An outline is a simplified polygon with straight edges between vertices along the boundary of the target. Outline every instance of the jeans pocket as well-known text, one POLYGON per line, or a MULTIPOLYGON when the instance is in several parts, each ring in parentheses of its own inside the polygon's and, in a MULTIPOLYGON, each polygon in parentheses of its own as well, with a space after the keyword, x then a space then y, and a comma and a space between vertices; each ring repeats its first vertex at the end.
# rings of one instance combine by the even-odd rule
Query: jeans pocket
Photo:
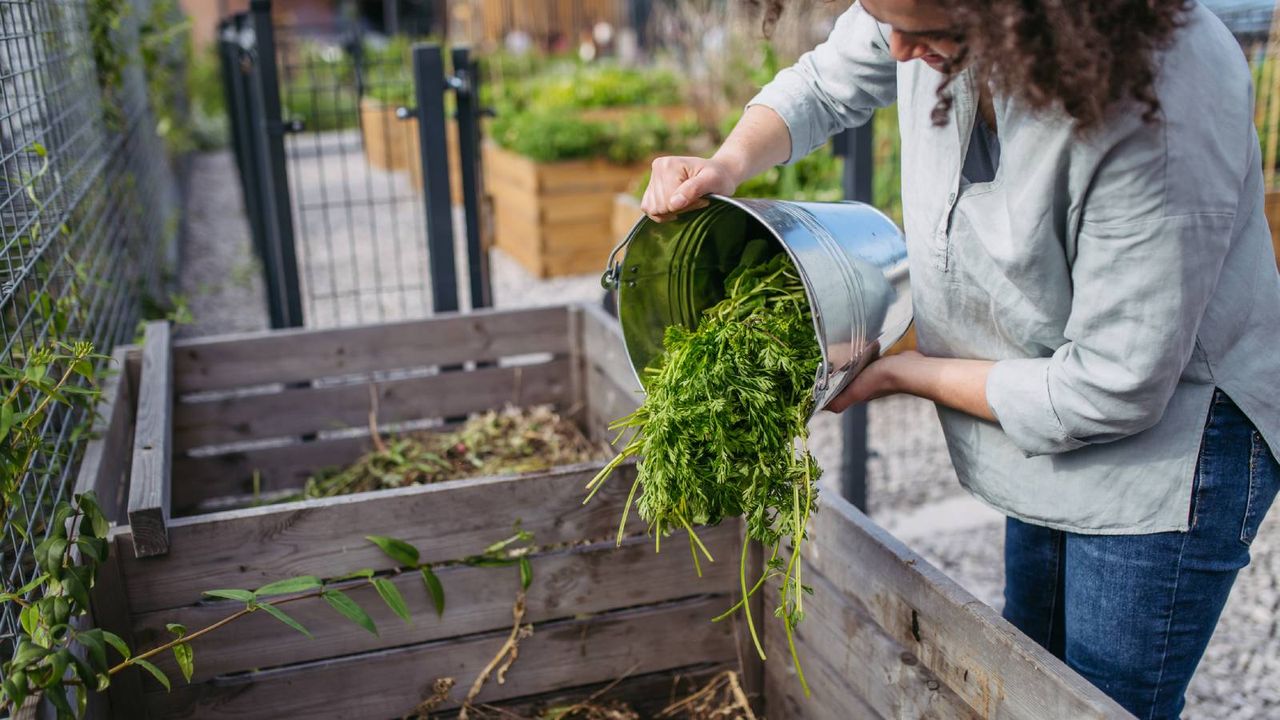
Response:
POLYGON ((1248 493, 1244 518, 1239 540, 1247 546, 1251 544, 1261 524, 1280 489, 1280 465, 1272 454, 1267 444, 1258 431, 1254 429, 1251 433, 1251 444, 1248 493))

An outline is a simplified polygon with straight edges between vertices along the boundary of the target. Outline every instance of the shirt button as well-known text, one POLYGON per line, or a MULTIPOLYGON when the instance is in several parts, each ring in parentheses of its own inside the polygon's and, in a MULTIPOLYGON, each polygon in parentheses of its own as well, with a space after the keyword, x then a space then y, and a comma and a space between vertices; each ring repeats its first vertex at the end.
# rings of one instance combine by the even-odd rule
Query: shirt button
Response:
POLYGON ((954 192, 948 195, 948 203, 954 203, 956 198, 956 194, 954 192))

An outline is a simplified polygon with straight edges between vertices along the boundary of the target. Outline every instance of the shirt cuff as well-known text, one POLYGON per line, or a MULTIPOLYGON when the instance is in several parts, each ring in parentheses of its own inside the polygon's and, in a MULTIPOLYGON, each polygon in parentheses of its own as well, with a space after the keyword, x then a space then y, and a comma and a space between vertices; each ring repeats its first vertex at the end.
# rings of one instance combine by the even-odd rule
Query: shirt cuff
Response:
POLYGON ((1082 447, 1087 443, 1068 436, 1053 406, 1049 391, 1048 376, 1051 358, 1001 360, 996 362, 989 372, 986 385, 987 403, 1008 438, 1028 457, 1069 451, 1082 447))
POLYGON ((763 87, 746 105, 746 109, 758 105, 770 108, 777 113, 787 127, 791 141, 789 156, 784 165, 795 163, 806 155, 811 147, 812 137, 806 137, 805 129, 807 125, 804 100, 797 97, 784 87, 784 80, 776 79, 763 87))

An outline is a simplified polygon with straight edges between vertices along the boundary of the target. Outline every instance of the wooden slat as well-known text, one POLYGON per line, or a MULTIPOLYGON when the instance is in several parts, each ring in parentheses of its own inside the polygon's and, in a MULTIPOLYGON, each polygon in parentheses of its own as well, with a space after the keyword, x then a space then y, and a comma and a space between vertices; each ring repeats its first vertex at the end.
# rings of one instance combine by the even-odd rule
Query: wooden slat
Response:
POLYGON ((170 477, 172 446, 173 373, 170 350, 170 329, 167 321, 156 321, 146 325, 141 378, 139 389, 127 512, 136 557, 147 557, 162 555, 168 551, 169 543, 167 526, 170 519, 170 477))
POLYGON ((125 368, 127 348, 115 349, 108 363, 109 372, 101 387, 101 397, 95 410, 96 414, 91 430, 91 439, 87 445, 77 474, 76 493, 94 492, 104 514, 111 523, 119 523, 124 520, 126 483, 124 478, 131 465, 134 418, 133 390, 125 368))
POLYGON ((173 459, 172 511, 175 516, 189 515, 199 503, 212 498, 240 495, 247 496, 254 492, 253 475, 255 469, 259 474, 259 491, 264 493, 300 487, 317 471, 324 468, 347 466, 373 447, 368 435, 295 443, 285 446, 253 449, 200 457, 180 456, 173 459))
MULTIPOLYGON (((103 382, 92 430, 93 439, 87 445, 77 476, 75 494, 94 493, 104 514, 113 525, 124 521, 132 445, 134 405, 130 379, 125 367, 129 347, 119 347, 113 353, 108 365, 110 373, 103 382)), ((108 542, 108 557, 100 566, 90 593, 90 616, 92 625, 120 635, 131 648, 136 646, 132 637, 129 610, 118 563, 120 552, 132 552, 132 548, 126 549, 112 537, 108 542)), ((86 717, 90 720, 106 720, 115 709, 116 716, 144 717, 142 687, 137 677, 120 676, 114 680, 106 693, 90 693, 86 717)))
POLYGON ((811 522, 812 541, 806 544, 807 556, 814 568, 843 592, 857 599, 889 636, 906 648, 982 717, 1021 718, 1131 718, 1124 709, 955 583, 872 522, 845 500, 834 496, 823 499, 822 509, 811 522))
MULTIPOLYGON (((600 463, 589 463, 531 475, 463 480, 172 519, 170 526, 170 553, 163 557, 145 559, 121 558, 134 613, 197 603, 204 589, 257 586, 301 573, 333 578, 361 568, 389 569, 389 561, 361 536, 370 532, 401 538, 423 550, 423 562, 442 562, 467 557, 509 531, 518 519, 541 546, 610 537, 617 529, 622 505, 634 476, 634 466, 624 464, 590 504, 583 505, 584 485, 597 473, 600 463)), ((633 511, 627 533, 640 534, 645 528, 633 511)))
MULTIPOLYGON (((785 718, 789 720, 878 720, 882 716, 863 700, 827 662, 819 657, 803 657, 801 660, 812 695, 806 697, 790 662, 785 637, 780 627, 776 631, 770 626, 764 637, 765 648, 769 659, 764 662, 765 714, 767 718, 785 718)), ((767 623, 780 622, 769 615, 767 623)))
MULTIPOLYGON (((620 702, 636 711, 641 718, 654 718, 675 701, 683 699, 702 688, 723 671, 735 669, 733 664, 703 664, 637 676, 632 674, 619 681, 615 680, 496 703, 493 705, 519 718, 533 718, 554 717, 548 710, 567 708, 581 702, 586 698, 595 697, 597 703, 620 702)), ((454 710, 433 716, 431 720, 450 720, 458 716, 454 710)))
POLYGON ((591 363, 600 368, 609 379, 620 388, 628 391, 639 392, 640 386, 627 354, 624 337, 618 321, 596 305, 583 306, 584 353, 591 363))
MULTIPOLYGON (((329 718, 381 718, 402 716, 428 695, 434 680, 452 676, 465 689, 503 643, 508 631, 501 630, 483 635, 416 645, 225 678, 207 684, 175 688, 173 693, 158 692, 149 695, 150 707, 156 717, 236 718, 240 720, 288 717, 329 718)), ((532 636, 522 642, 519 657, 507 673, 505 684, 488 683, 477 700, 490 702, 615 679, 626 673, 645 674, 706 662, 726 663, 734 657, 733 641, 726 624, 708 621, 727 601, 726 596, 713 596, 536 625, 532 636)), ((466 693, 463 688, 452 695, 455 701, 466 693)))
MULTIPOLYGON (((404 574, 392 579, 407 601, 414 622, 408 626, 390 612, 369 585, 350 592, 351 597, 370 612, 382 635, 376 637, 342 618, 320 599, 289 604, 287 611, 314 634, 311 640, 264 614, 254 614, 200 641, 195 683, 222 674, 277 666, 500 629, 511 625, 511 596, 520 585, 516 568, 482 568, 454 566, 437 569, 446 597, 445 615, 438 619, 418 573, 404 574)), ((655 554, 652 540, 646 537, 629 538, 620 549, 611 541, 584 547, 544 552, 531 556, 534 580, 527 595, 527 621, 541 622, 678 599, 698 594, 727 593, 737 585, 736 556, 741 530, 737 522, 701 531, 700 536, 714 556, 724 561, 707 564, 698 579, 688 553, 666 552, 655 554)), ((233 603, 212 603, 147 613, 137 616, 134 634, 146 648, 171 638, 165 623, 176 622, 193 629, 209 625, 234 612, 233 603)), ((171 655, 155 660, 167 672, 177 672, 171 655)))
MULTIPOLYGON (((175 451, 184 452, 196 447, 293 436, 318 431, 368 426, 372 394, 369 382, 315 388, 285 388, 277 392, 179 404, 176 414, 173 433, 175 451)), ((375 383, 380 424, 438 417, 460 416, 510 405, 562 404, 569 389, 569 362, 563 357, 548 362, 512 367, 489 367, 375 383)))
MULTIPOLYGON (((122 558, 132 555, 132 543, 127 533, 120 528, 114 528, 109 538, 107 561, 100 565, 91 594, 92 613, 96 626, 119 635, 132 650, 138 650, 139 646, 132 633, 131 610, 120 565, 122 558)), ((147 715, 141 678, 139 672, 122 672, 113 677, 107 693, 112 717, 145 719, 147 715)))
POLYGON ((310 380, 318 378, 393 369, 457 364, 469 361, 488 361, 511 356, 544 352, 563 353, 567 350, 567 311, 563 306, 520 310, 484 310, 463 314, 443 315, 435 318, 348 328, 317 330, 278 330, 178 341, 174 346, 175 388, 181 393, 310 380))
MULTIPOLYGON (((851 694, 881 717, 944 720, 977 720, 979 716, 915 657, 880 628, 857 600, 846 597, 820 574, 809 572, 803 578, 816 591, 804 603, 805 619, 798 625, 795 635, 796 649, 807 679, 815 680, 811 688, 814 694, 803 703, 806 712, 801 716, 821 716, 844 707, 851 694), (831 672, 840 683, 830 683, 819 676, 831 672)), ((784 666, 785 674, 799 684, 791 671, 791 657, 786 645, 784 629, 776 618, 768 617, 768 624, 770 664, 784 666)), ((771 585, 766 595, 767 607, 776 607, 779 601, 776 587, 771 585)))
POLYGON ((618 194, 609 190, 597 190, 555 195, 539 195, 516 188, 495 186, 492 193, 496 203, 513 215, 525 218, 531 223, 553 223, 595 221, 612 221, 614 197, 618 194))

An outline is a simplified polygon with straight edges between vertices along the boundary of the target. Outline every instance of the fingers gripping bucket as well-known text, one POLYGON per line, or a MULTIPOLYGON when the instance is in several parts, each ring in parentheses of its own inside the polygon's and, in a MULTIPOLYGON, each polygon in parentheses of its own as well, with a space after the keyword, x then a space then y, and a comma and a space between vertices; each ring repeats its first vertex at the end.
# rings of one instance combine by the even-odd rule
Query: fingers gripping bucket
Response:
POLYGON ((815 411, 826 406, 862 368, 905 334, 912 320, 906 247, 900 231, 885 215, 868 205, 850 202, 814 203, 712 196, 710 206, 662 224, 644 217, 613 252, 602 283, 617 290, 618 313, 631 365, 643 387, 646 380, 644 370, 663 352, 663 334, 669 325, 695 326, 705 310, 724 298, 723 279, 738 265, 748 244, 757 237, 772 241, 762 261, 779 252, 787 252, 802 278, 812 311, 814 328, 823 354, 814 385, 815 411))

